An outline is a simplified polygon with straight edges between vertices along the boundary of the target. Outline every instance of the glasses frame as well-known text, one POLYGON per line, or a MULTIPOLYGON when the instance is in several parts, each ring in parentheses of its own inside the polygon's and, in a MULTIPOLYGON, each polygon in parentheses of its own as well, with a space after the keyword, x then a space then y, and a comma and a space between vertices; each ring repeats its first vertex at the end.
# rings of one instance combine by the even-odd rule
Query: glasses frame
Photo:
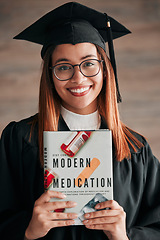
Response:
POLYGON ((93 77, 97 75, 98 75, 98 74, 100 71, 100 66, 99 64, 99 69, 97 73, 93 75, 89 75, 89 76, 84 74, 81 69, 81 65, 85 62, 92 60, 95 60, 100 63, 104 62, 104 60, 92 59, 87 59, 83 61, 79 64, 71 65, 73 64, 68 63, 64 63, 56 64, 56 65, 49 68, 50 69, 51 69, 55 77, 60 81, 67 81, 71 79, 72 79, 72 76, 73 78, 75 72, 74 67, 78 66, 80 71, 83 76, 88 77, 93 77), (62 80, 56 76, 55 69, 57 66, 61 65, 63 64, 72 66, 73 70, 73 73, 71 77, 67 79, 63 80, 62 80))

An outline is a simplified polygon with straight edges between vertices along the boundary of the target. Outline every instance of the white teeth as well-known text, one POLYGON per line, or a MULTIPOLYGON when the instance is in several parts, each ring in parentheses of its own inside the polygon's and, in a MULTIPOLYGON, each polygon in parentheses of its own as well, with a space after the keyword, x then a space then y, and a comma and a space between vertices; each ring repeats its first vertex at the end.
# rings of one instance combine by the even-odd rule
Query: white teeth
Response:
POLYGON ((80 88, 74 89, 70 89, 71 92, 76 93, 82 93, 88 90, 89 90, 90 87, 86 87, 84 88, 80 88))

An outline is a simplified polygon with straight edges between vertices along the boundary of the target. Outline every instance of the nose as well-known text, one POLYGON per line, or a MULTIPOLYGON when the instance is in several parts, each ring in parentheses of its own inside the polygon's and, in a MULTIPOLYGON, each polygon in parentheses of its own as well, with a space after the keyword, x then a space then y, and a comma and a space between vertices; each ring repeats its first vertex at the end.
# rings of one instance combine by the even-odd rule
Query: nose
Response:
POLYGON ((88 78, 84 76, 81 72, 79 68, 79 66, 75 66, 74 69, 74 74, 72 78, 70 80, 71 82, 80 84, 81 83, 87 79, 88 78))

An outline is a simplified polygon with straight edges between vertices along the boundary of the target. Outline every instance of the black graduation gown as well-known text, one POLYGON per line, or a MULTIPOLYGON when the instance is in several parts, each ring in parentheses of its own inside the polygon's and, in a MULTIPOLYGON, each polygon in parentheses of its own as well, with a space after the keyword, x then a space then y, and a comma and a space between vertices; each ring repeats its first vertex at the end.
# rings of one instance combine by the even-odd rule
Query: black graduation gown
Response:
MULTIPOLYGON (((0 204, 0 239, 6 240, 10 239, 15 240, 23 240, 25 231, 31 218, 33 206, 36 199, 38 199, 44 191, 43 186, 43 169, 40 167, 39 158, 37 136, 37 125, 33 133, 31 142, 29 142, 30 123, 33 117, 17 122, 12 122, 6 127, 2 134, 0 145, 0 187, 1 191, 0 204)), ((153 155, 149 146, 145 139, 139 135, 136 135, 141 142, 145 145, 135 154, 131 149, 131 159, 120 162, 113 159, 113 167, 114 175, 113 179, 114 185, 114 198, 124 209, 127 215, 126 223, 127 227, 127 233, 130 240, 160 240, 160 163, 153 155)), ((107 239, 106 235, 100 230, 90 230, 85 228, 85 226, 72 226, 52 229, 43 239, 48 240, 56 239, 61 240, 67 239, 74 240, 83 240, 87 239, 98 240, 103 240, 107 239)), ((59 123, 59 130, 67 130, 69 129, 61 117, 59 123)), ((103 120, 100 128, 106 128, 103 120)))

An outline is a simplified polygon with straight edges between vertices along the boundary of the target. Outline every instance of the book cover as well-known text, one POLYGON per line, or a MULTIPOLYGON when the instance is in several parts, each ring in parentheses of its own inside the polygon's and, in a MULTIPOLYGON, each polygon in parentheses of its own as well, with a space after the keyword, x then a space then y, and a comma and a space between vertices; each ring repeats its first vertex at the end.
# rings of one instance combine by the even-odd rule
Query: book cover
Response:
MULTIPOLYGON (((60 191, 66 195, 65 201, 73 201, 77 202, 77 206, 74 208, 74 212, 78 213, 78 217, 75 221, 75 225, 83 225, 82 221, 84 220, 83 215, 88 212, 96 211, 94 207, 99 202, 113 199, 113 185, 112 162, 112 135, 110 130, 97 130, 95 131, 44 131, 44 186, 46 190, 60 191)), ((63 209, 64 212, 71 212, 73 209, 63 209)), ((65 200, 53 199, 53 201, 63 201, 65 200)))

